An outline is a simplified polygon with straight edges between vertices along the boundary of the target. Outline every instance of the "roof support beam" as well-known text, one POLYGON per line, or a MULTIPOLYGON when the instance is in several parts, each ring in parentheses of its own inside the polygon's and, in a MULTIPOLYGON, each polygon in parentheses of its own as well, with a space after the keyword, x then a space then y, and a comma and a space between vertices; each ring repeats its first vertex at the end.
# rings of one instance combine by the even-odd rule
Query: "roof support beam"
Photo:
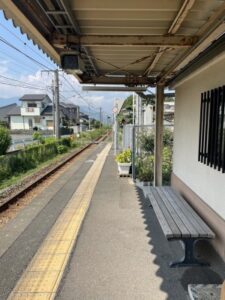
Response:
POLYGON ((178 13, 173 22, 168 31, 169 34, 175 34, 177 32, 181 25, 187 15, 189 11, 192 7, 194 4, 195 0, 185 0, 178 13))
POLYGON ((159 79, 160 82, 166 82, 166 79, 172 72, 177 71, 184 66, 210 45, 210 43, 220 36, 220 35, 224 33, 225 29, 225 4, 222 4, 214 13, 205 24, 201 27, 197 33, 199 40, 190 48, 185 51, 184 55, 177 60, 173 62, 160 74, 159 79))
POLYGON ((144 46, 163 47, 184 48, 192 46, 199 39, 194 36, 166 36, 156 35, 152 36, 146 35, 133 35, 135 36, 127 35, 83 35, 79 36, 75 35, 66 35, 57 33, 53 33, 53 38, 51 42, 55 47, 62 48, 69 45, 92 46, 144 46))
MULTIPOLYGON (((185 0, 183 4, 177 14, 175 18, 168 31, 168 34, 174 34, 178 31, 189 11, 191 9, 195 2, 195 0, 185 0)), ((165 49, 160 47, 158 52, 151 63, 146 69, 144 73, 145 74, 149 75, 157 63, 164 52, 165 49)))
POLYGON ((126 76, 122 77, 114 76, 109 77, 107 76, 101 76, 97 77, 91 76, 84 76, 86 75, 82 76, 82 84, 88 84, 86 83, 95 84, 119 84, 123 85, 132 86, 145 85, 154 87, 155 86, 155 82, 153 79, 145 77, 135 76, 126 76))

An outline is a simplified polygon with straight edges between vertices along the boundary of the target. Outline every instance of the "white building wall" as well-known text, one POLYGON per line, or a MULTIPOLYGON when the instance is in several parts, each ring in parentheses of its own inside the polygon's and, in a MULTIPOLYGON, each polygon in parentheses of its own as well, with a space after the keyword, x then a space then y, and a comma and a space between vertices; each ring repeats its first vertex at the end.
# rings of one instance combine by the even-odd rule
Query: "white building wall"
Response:
POLYGON ((40 121, 41 122, 36 122, 36 119, 38 118, 26 116, 11 116, 10 119, 10 128, 13 130, 29 130, 29 119, 32 119, 33 123, 33 127, 37 126, 37 127, 42 129, 43 130, 47 130, 47 129, 51 130, 53 129, 53 125, 52 127, 47 126, 47 121, 53 121, 53 116, 47 116, 43 119, 41 116, 40 121))
POLYGON ((153 106, 149 105, 146 106, 145 104, 143 108, 144 110, 144 125, 152 125, 153 123, 153 106))
POLYGON ((202 199, 224 219, 225 219, 225 174, 217 170, 202 163, 198 162, 198 152, 199 130, 200 111, 201 93, 210 89, 225 85, 225 76, 224 72, 225 68, 225 55, 217 58, 217 60, 201 70, 193 76, 179 84, 175 87, 176 91, 175 123, 174 132, 175 143, 174 146, 174 161, 173 170, 175 175, 177 176, 197 194, 202 199))
POLYGON ((28 118, 20 116, 10 116, 10 128, 13 130, 29 130, 29 127, 28 118))

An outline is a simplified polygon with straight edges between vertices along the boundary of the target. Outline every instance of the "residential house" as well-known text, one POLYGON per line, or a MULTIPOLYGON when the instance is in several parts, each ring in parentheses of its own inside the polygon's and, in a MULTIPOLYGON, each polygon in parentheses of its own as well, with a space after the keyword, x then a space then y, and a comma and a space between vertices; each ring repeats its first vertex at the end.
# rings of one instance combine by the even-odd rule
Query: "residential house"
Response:
MULTIPOLYGON (((52 102, 48 95, 44 94, 27 94, 20 98, 21 106, 14 107, 8 114, 9 117, 10 127, 13 130, 30 130, 36 127, 42 130, 53 130, 54 125, 54 121, 53 106, 52 102)), ((79 121, 79 107, 70 103, 66 103, 62 102, 60 105, 60 114, 61 126, 68 126, 77 124, 79 121)))

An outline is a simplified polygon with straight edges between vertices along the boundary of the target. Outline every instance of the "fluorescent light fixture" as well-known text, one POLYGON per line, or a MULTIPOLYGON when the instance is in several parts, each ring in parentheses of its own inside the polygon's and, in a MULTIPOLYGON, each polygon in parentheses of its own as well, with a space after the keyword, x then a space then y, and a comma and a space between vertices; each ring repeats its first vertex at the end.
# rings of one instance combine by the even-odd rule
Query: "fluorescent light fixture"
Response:
POLYGON ((132 92, 130 91, 137 92, 145 92, 147 87, 132 87, 114 86, 82 86, 82 90, 85 91, 104 91, 113 92, 111 91, 120 92, 132 92))

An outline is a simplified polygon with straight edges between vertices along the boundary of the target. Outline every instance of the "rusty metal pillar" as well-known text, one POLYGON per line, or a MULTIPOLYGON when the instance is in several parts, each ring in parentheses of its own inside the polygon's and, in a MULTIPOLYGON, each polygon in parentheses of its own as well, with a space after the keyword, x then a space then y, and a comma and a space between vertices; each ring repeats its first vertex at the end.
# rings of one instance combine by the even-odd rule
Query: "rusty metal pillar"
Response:
POLYGON ((155 154, 154 175, 154 186, 161 186, 162 184, 162 165, 163 145, 163 122, 164 102, 164 85, 162 84, 157 84, 156 91, 156 110, 155 131, 155 154))

